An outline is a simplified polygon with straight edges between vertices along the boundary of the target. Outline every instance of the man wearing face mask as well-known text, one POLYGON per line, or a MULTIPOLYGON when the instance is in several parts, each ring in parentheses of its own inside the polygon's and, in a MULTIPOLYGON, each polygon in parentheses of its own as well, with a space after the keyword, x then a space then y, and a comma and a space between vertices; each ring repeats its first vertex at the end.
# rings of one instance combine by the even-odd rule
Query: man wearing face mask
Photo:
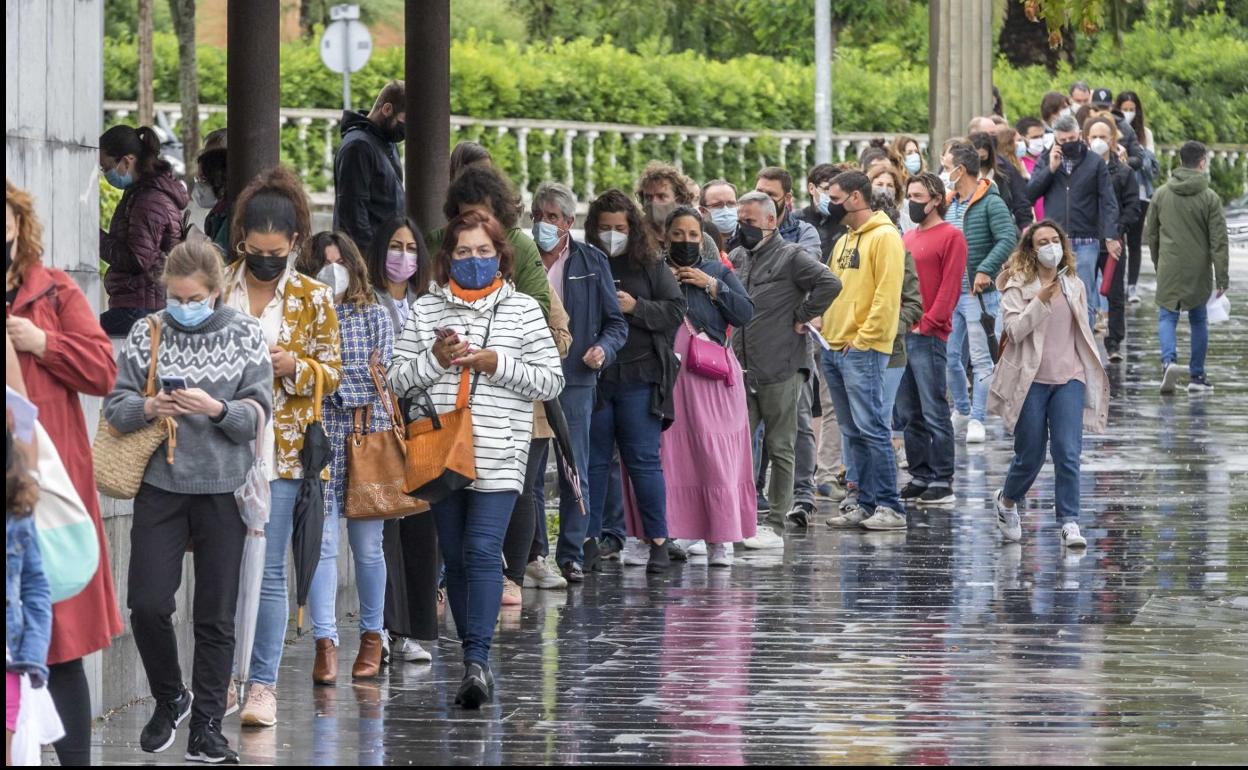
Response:
POLYGON ((755 312, 750 322, 733 337, 733 348, 744 370, 751 431, 756 432, 760 424, 764 427, 764 448, 772 466, 767 521, 772 527, 760 526, 756 536, 743 542, 747 548, 772 548, 784 546, 780 535, 792 506, 795 472, 795 450, 800 392, 806 381, 800 370, 808 362, 807 334, 808 322, 821 316, 840 292, 840 283, 831 272, 804 249, 779 237, 774 201, 767 193, 753 192, 741 197, 738 208, 741 245, 729 255, 742 283, 754 302, 755 312))
POLYGON ((1082 138, 1082 133, 1074 118, 1067 116, 1058 119, 1054 125, 1055 143, 1045 163, 1038 163, 1027 187, 1027 194, 1033 203, 1043 198, 1046 216, 1060 224, 1069 235, 1076 258, 1078 276, 1084 284, 1088 296, 1090 325, 1094 325, 1099 295, 1095 279, 1099 254, 1103 241, 1110 258, 1119 259, 1122 249, 1119 234, 1119 207, 1107 165, 1101 157, 1089 151, 1082 138))
POLYGON ((403 81, 393 80, 384 86, 370 113, 344 111, 341 122, 342 142, 338 150, 334 166, 335 203, 334 212, 334 229, 346 232, 362 251, 367 251, 377 230, 382 223, 405 213, 405 197, 402 168, 396 144, 405 139, 405 87, 403 81))
MULTIPOLYGON (((671 165, 652 160, 644 169, 636 187, 635 193, 642 206, 646 226, 650 231, 655 242, 662 242, 665 235, 664 229, 667 219, 676 208, 684 206, 694 206, 696 193, 694 181, 671 165)), ((702 258, 706 260, 718 257, 719 251, 712 236, 704 232, 702 258)))
POLYGON ((792 177, 785 169, 773 166, 764 168, 759 172, 756 182, 756 191, 766 194, 772 199, 777 211, 777 233, 785 240, 800 246, 815 259, 822 259, 822 250, 819 234, 812 224, 791 215, 793 202, 792 177))
POLYGON ((704 219, 719 232, 723 239, 724 251, 729 253, 741 244, 738 233, 737 190, 734 184, 724 179, 715 179, 705 183, 700 191, 699 210, 704 219))

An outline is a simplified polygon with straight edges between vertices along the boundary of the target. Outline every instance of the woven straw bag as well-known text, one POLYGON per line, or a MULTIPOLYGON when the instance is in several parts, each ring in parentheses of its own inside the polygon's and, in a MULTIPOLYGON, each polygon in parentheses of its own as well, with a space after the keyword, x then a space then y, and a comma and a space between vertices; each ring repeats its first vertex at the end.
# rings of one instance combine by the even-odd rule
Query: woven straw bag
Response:
MULTIPOLYGON (((103 494, 116 499, 133 499, 140 488, 148 463, 161 444, 168 440, 166 463, 173 464, 176 445, 176 423, 172 417, 161 417, 138 431, 122 434, 109 424, 102 411, 92 449, 94 472, 97 490, 103 494)), ((156 374, 160 340, 161 323, 158 315, 154 314, 146 318, 150 330, 151 350, 147 381, 144 393, 148 398, 157 395, 156 374)))

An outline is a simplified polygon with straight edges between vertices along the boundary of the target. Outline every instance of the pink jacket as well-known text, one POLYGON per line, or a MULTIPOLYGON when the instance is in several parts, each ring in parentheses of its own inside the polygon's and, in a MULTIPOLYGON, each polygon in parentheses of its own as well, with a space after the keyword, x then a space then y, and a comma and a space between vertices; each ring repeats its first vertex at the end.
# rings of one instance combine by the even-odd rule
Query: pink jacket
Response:
MULTIPOLYGON (((1012 432, 1040 365, 1043 353, 1048 320, 1051 313, 1050 305, 1037 298, 1042 285, 1038 278, 1026 283, 1020 276, 1002 272, 996 280, 1001 295, 1002 327, 1007 340, 1005 351, 994 372, 989 394, 988 411, 1002 418, 1008 430, 1012 432)), ((1086 389, 1083 417, 1084 430, 1094 433, 1103 433, 1106 426, 1110 393, 1108 381, 1092 331, 1088 325, 1086 294, 1082 283, 1076 276, 1062 276, 1063 292, 1051 301, 1069 302, 1073 318, 1078 320, 1080 333, 1076 339, 1079 356, 1084 368, 1086 389)))

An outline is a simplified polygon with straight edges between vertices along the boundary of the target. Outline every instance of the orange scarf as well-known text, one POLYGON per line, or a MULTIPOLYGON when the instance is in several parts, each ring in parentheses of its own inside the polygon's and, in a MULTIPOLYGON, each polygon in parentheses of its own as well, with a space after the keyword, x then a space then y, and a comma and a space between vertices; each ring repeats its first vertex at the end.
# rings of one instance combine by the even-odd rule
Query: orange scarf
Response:
POLYGON ((476 290, 466 289, 460 286, 452 279, 449 280, 448 285, 452 294, 456 297, 466 302, 473 302, 486 297, 498 290, 503 286, 503 281, 501 277, 496 277, 492 283, 481 289, 476 290))

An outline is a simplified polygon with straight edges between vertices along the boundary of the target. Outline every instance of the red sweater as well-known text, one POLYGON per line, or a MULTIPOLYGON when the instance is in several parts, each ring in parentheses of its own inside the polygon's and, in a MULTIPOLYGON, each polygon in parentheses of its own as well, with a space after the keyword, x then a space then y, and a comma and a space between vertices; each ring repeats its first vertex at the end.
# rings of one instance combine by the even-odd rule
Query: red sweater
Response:
POLYGON ((922 317, 914 329, 924 336, 934 336, 946 342, 952 328, 952 316, 961 293, 963 275, 966 267, 967 247, 965 237, 959 229, 945 221, 929 229, 914 229, 904 235, 903 240, 908 251, 913 255, 919 280, 923 311, 922 317))

